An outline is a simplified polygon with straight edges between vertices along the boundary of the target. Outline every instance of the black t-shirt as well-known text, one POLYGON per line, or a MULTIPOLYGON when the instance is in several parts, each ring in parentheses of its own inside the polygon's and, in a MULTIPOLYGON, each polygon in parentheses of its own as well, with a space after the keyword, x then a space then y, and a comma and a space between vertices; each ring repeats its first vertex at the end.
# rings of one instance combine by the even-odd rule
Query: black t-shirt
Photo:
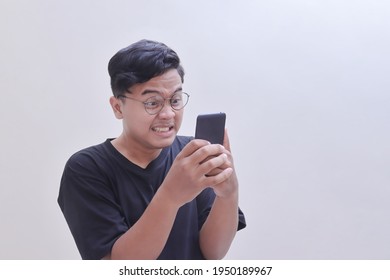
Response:
MULTIPOLYGON (((114 148, 109 138, 101 144, 84 149, 73 155, 66 164, 61 181, 58 202, 68 224, 80 253, 83 259, 100 259, 109 254, 115 241, 131 227, 141 216, 164 179, 177 155, 192 138, 188 137, 178 136, 171 146, 163 149, 158 157, 144 169, 132 163, 114 148)), ((182 206, 179 210, 165 246, 158 259, 203 259, 199 244, 199 231, 207 217, 215 197, 214 191, 208 187, 192 201, 182 206)), ((243 214, 240 210, 240 216, 238 229, 245 227, 245 220, 243 214)))

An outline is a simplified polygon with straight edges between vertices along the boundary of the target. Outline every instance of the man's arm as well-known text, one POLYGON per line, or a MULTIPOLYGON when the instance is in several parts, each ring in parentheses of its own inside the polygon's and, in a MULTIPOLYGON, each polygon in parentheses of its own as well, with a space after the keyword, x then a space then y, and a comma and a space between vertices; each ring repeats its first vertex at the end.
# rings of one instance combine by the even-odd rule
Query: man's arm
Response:
MULTIPOLYGON (((217 195, 208 217, 201 229, 200 234, 200 246, 203 254, 206 259, 222 259, 228 251, 237 231, 239 215, 238 208, 238 180, 235 172, 233 171, 232 175, 225 181, 212 187, 217 195)), ((226 130, 225 135, 224 146, 227 150, 225 152, 229 160, 229 164, 233 169, 233 159, 230 150, 230 145, 228 136, 226 130)))
POLYGON ((139 220, 125 233, 114 243, 110 256, 106 256, 109 259, 157 259, 164 247, 174 222, 178 208, 178 206, 169 202, 164 196, 163 192, 157 192, 155 196, 152 200, 139 220))

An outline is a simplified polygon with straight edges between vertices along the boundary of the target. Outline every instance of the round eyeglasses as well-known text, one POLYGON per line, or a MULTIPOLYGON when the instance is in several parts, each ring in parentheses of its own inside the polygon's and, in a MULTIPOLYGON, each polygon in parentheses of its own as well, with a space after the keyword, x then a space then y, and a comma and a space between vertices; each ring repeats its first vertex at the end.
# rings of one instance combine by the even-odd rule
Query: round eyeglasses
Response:
POLYGON ((159 113, 165 105, 165 101, 168 100, 170 105, 173 109, 177 111, 183 109, 186 105, 188 102, 189 98, 189 94, 188 94, 184 92, 176 92, 169 98, 165 98, 160 95, 157 95, 149 98, 144 101, 139 100, 129 96, 123 95, 118 96, 118 98, 124 98, 136 101, 144 104, 145 111, 149 114, 151 115, 155 115, 159 113))

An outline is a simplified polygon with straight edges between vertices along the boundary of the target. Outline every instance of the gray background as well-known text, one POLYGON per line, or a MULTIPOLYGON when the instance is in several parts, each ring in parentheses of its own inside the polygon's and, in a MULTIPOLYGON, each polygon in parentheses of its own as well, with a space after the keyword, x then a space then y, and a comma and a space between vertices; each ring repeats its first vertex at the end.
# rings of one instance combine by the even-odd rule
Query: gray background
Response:
POLYGON ((266 0, 222 1, 163 1, 159 0, 141 1, 109 0, 53 1, 1 0, 0 5, 0 97, 1 101, 0 122, 2 133, 0 148, 0 215, 1 224, 0 259, 78 259, 79 255, 56 200, 63 167, 69 156, 81 148, 102 142, 109 137, 117 137, 121 130, 121 123, 115 119, 108 102, 111 92, 106 68, 108 60, 117 50, 143 38, 163 41, 179 53, 187 73, 184 87, 192 96, 187 108, 181 134, 193 136, 196 114, 225 111, 241 189, 240 204, 247 216, 248 228, 238 233, 227 259, 390 259, 390 203, 390 78, 390 2, 385 0, 355 1, 351 0, 309 1, 266 0))

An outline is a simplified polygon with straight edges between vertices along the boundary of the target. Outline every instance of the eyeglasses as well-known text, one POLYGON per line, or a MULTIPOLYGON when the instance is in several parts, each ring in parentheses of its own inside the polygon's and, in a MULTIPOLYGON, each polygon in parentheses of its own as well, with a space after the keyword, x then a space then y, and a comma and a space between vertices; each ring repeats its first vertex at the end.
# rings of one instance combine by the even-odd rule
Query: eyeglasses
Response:
POLYGON ((124 98, 133 100, 144 104, 145 111, 149 114, 151 115, 155 115, 159 113, 165 105, 165 100, 169 100, 170 105, 173 109, 177 111, 183 109, 186 105, 188 102, 189 98, 189 94, 188 94, 184 92, 176 92, 169 98, 164 98, 160 95, 157 95, 149 98, 144 101, 141 101, 137 99, 125 95, 121 95, 117 97, 120 98, 124 98))

